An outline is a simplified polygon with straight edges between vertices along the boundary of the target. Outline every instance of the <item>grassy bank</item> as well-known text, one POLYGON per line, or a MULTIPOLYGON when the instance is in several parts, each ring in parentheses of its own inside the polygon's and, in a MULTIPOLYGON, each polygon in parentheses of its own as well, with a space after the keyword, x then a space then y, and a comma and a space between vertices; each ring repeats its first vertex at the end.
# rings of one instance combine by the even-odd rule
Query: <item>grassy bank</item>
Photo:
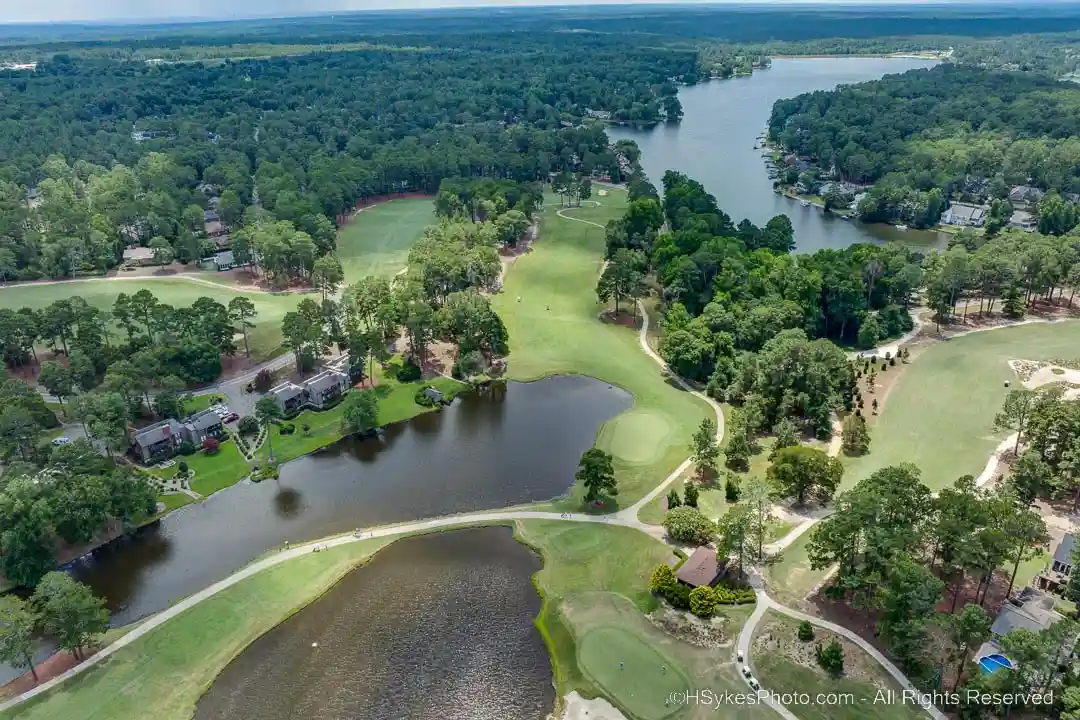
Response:
POLYGON ((337 252, 342 265, 347 283, 355 282, 362 277, 372 275, 392 276, 405 267, 409 250, 414 242, 422 233, 426 226, 435 222, 432 198, 403 198, 386 202, 363 209, 339 231, 337 238, 337 252))
MULTIPOLYGON (((492 300, 509 331, 511 348, 509 375, 512 379, 529 380, 555 374, 579 374, 594 377, 626 389, 634 395, 634 407, 605 424, 596 441, 597 446, 613 454, 619 485, 618 505, 626 507, 651 489, 686 458, 693 429, 712 412, 708 406, 666 379, 639 346, 637 330, 622 325, 605 323, 598 318, 603 308, 596 299, 595 288, 603 259, 604 229, 558 216, 559 200, 551 197, 540 218, 539 238, 530 252, 518 259, 505 275, 504 291, 492 300)), ((622 191, 609 191, 598 199, 602 206, 567 209, 565 214, 602 225, 624 213, 626 198, 622 191)), ((583 490, 576 484, 563 507, 580 509, 583 490)))
POLYGON ((1050 324, 1035 324, 976 333, 936 344, 928 348, 907 367, 892 389, 883 410, 871 432, 870 454, 859 458, 845 458, 844 488, 849 487, 880 468, 909 461, 922 469, 924 482, 934 491, 949 486, 964 474, 979 475, 991 452, 1006 434, 992 428, 1008 390, 1003 384, 1007 379, 1016 384, 1016 377, 1006 362, 1011 359, 1048 360, 1055 358, 1074 358, 1080 355, 1080 322, 1069 321, 1050 324))
POLYGON ((354 543, 297 558, 251 577, 190 609, 122 649, 101 664, 62 684, 59 688, 0 716, 4 718, 63 720, 109 720, 152 716, 158 720, 185 720, 194 714, 196 701, 222 669, 252 641, 324 593, 343 576, 391 540, 383 539, 354 543))
MULTIPOLYGON (((728 651, 691 645, 659 629, 644 614, 656 609, 659 603, 648 591, 649 575, 657 565, 673 559, 671 550, 645 534, 624 527, 554 521, 525 521, 517 523, 518 537, 541 553, 545 566, 535 577, 535 583, 545 602, 537 622, 551 653, 557 693, 561 698, 574 689, 585 697, 604 696, 631 718, 645 719, 714 717, 716 709, 703 706, 682 708, 665 705, 670 693, 696 687, 738 691, 742 686, 728 651)), ((727 607, 715 622, 727 638, 735 638, 753 607, 727 607)), ((724 717, 766 718, 769 712, 746 708, 724 717)))
MULTIPOLYGON (((281 424, 271 429, 275 462, 282 463, 310 453, 335 442, 344 437, 341 427, 344 403, 340 403, 334 407, 324 411, 306 410, 287 422, 295 427, 293 434, 281 435, 281 424)), ((467 384, 445 377, 439 377, 412 383, 401 383, 383 372, 376 391, 380 397, 378 424, 382 426, 410 419, 424 412, 431 412, 432 408, 419 405, 414 400, 417 390, 428 385, 433 385, 449 398, 469 388, 467 384)), ((255 457, 265 463, 269 457, 269 445, 264 442, 255 457)))

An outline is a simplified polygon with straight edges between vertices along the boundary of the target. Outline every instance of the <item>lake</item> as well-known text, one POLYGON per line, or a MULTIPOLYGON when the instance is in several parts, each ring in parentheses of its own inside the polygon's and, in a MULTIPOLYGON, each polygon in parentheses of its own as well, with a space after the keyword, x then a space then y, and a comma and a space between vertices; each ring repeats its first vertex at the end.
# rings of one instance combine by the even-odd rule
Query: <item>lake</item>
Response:
POLYGON ((282 465, 280 480, 238 484, 196 505, 185 507, 130 537, 110 544, 74 568, 74 575, 107 600, 114 625, 122 625, 154 612, 223 578, 270 549, 364 527, 549 500, 564 493, 570 488, 580 455, 593 444, 600 425, 631 406, 632 395, 595 379, 578 376, 558 376, 531 383, 508 383, 494 390, 461 395, 451 407, 387 427, 379 438, 346 439, 320 452, 282 465))
POLYGON ((513 539, 511 529, 492 526, 403 539, 380 551, 368 564, 353 571, 325 595, 254 642, 226 667, 197 705, 195 720, 218 718, 261 720, 336 720, 340 718, 375 720, 469 718, 473 720, 543 720, 555 704, 551 668, 544 642, 533 622, 542 605, 530 577, 542 568, 539 557, 513 539))
POLYGON ((660 181, 665 171, 675 169, 701 182, 736 223, 745 217, 760 226, 779 213, 791 217, 798 251, 809 252, 824 248, 841 249, 856 243, 898 241, 918 246, 945 247, 949 236, 943 233, 911 230, 900 231, 889 225, 843 220, 814 206, 803 208, 798 201, 775 194, 760 151, 754 149, 757 137, 764 132, 774 103, 780 99, 793 97, 805 92, 834 89, 837 85, 875 80, 887 74, 934 66, 938 61, 903 58, 804 58, 774 60, 771 68, 757 71, 751 76, 714 81, 680 89, 679 96, 685 115, 680 124, 663 124, 646 131, 612 125, 607 131, 611 140, 634 139, 642 151, 641 163, 650 180, 661 190, 660 181))

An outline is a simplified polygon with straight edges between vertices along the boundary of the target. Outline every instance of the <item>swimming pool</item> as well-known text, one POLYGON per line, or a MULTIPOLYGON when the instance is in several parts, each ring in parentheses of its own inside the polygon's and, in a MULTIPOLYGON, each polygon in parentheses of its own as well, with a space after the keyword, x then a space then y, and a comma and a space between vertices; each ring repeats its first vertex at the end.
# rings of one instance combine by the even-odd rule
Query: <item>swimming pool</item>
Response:
POLYGON ((1015 669, 1015 665, 1006 656, 999 654, 992 654, 983 657, 978 660, 978 664, 982 667, 983 671, 991 674, 1003 668, 1015 669))

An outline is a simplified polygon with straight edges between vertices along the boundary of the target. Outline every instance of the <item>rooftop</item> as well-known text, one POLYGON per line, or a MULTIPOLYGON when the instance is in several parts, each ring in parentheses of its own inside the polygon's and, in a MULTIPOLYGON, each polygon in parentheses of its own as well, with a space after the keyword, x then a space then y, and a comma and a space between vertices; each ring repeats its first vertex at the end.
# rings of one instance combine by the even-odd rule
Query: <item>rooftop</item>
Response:
POLYGON ((1054 610, 1054 597, 1033 588, 1029 587, 1023 589, 1017 598, 1004 604, 992 625, 991 632, 996 636, 1002 636, 1021 628, 1039 632, 1053 625, 1063 617, 1054 610))
POLYGON ((186 424, 197 430, 204 430, 217 425, 221 424, 221 419, 217 412, 216 408, 212 407, 196 413, 188 417, 186 424))
POLYGON ((270 390, 269 393, 275 396, 279 401, 283 402, 304 393, 304 388, 287 381, 270 390))
POLYGON ((122 255, 124 260, 135 260, 137 261, 153 259, 153 252, 150 248, 138 246, 139 247, 130 247, 125 249, 122 255))
POLYGON ((134 443, 142 447, 146 447, 154 445, 164 440, 174 437, 180 437, 181 426, 175 419, 166 419, 135 432, 133 439, 134 443))
POLYGON ((676 575, 678 580, 694 587, 712 584, 720 572, 721 567, 718 563, 716 550, 705 547, 696 549, 677 571, 676 575))
POLYGON ((338 370, 328 369, 306 381, 304 384, 310 391, 321 392, 334 387, 339 387, 344 382, 348 383, 348 376, 338 370))
POLYGON ((1072 557, 1076 544, 1076 536, 1071 533, 1067 533, 1062 539, 1055 549, 1053 556, 1054 561, 1069 565, 1072 565, 1072 557))

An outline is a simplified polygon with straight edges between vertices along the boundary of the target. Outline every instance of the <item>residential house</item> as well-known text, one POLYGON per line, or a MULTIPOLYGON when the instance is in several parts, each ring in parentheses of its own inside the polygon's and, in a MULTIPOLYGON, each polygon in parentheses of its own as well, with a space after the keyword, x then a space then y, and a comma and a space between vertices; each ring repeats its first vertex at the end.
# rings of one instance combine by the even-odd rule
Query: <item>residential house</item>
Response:
POLYGON ((182 425, 174 419, 169 418, 137 431, 134 434, 132 442, 133 449, 144 463, 150 463, 158 459, 168 457, 178 448, 184 438, 182 425))
POLYGON ((998 640, 1009 633, 1019 629, 1026 629, 1036 633, 1047 629, 1064 618, 1054 608, 1056 601, 1055 597, 1032 587, 1024 587, 1016 597, 1003 604, 991 627, 991 639, 981 646, 975 656, 976 661, 990 655, 1002 653, 998 640))
POLYGON ((1051 563, 1048 568, 1044 569, 1035 579, 1035 585, 1040 589, 1050 592, 1058 593, 1063 590, 1068 581, 1073 569, 1072 557, 1076 546, 1076 535, 1068 532, 1055 547, 1051 563))
POLYGON ((122 254, 123 260, 126 262, 142 265, 153 263, 153 253, 151 249, 147 247, 137 246, 126 248, 122 254))
POLYGON ((364 362, 352 363, 347 355, 343 355, 326 364, 326 367, 348 375, 350 383, 357 381, 364 372, 364 362))
POLYGON ((347 374, 334 369, 327 369, 303 383, 307 396, 308 404, 317 409, 323 409, 332 405, 347 391, 350 386, 349 378, 347 374))
POLYGON ((1035 230, 1037 222, 1034 216, 1029 212, 1021 210, 1015 210, 1008 223, 1008 227, 1031 232, 1035 230))
POLYGON ((212 209, 204 210, 204 232, 207 237, 214 237, 225 233, 226 229, 217 212, 212 209))
POLYGON ((213 260, 214 265, 217 271, 223 271, 231 269, 236 266, 234 255, 232 251, 222 251, 214 255, 213 260))
POLYGON ((423 395, 436 404, 442 404, 445 400, 443 393, 433 387, 424 388, 423 395))
POLYGON ((306 394, 304 388, 291 382, 287 381, 270 390, 269 393, 274 398, 285 415, 290 415, 300 410, 307 402, 306 394))
POLYGON ((585 110, 586 115, 592 118, 599 120, 611 120, 611 112, 603 110, 594 110, 587 108, 585 110))
POLYGON ((1009 201, 1015 205, 1020 204, 1031 204, 1039 202, 1045 196, 1045 191, 1033 186, 1026 185, 1022 185, 1011 188, 1008 195, 1009 201))
POLYGON ((984 225, 990 209, 984 205, 976 205, 965 203, 953 202, 941 217, 941 224, 956 226, 979 227, 984 225))
POLYGON ((699 547, 693 553, 679 568, 676 573, 677 580, 691 587, 708 586, 715 586, 726 572, 726 560, 719 560, 716 550, 706 547, 699 547))
POLYGON ((211 407, 189 416, 182 426, 184 439, 194 445, 201 445, 207 437, 220 438, 224 436, 224 427, 216 408, 211 407))

